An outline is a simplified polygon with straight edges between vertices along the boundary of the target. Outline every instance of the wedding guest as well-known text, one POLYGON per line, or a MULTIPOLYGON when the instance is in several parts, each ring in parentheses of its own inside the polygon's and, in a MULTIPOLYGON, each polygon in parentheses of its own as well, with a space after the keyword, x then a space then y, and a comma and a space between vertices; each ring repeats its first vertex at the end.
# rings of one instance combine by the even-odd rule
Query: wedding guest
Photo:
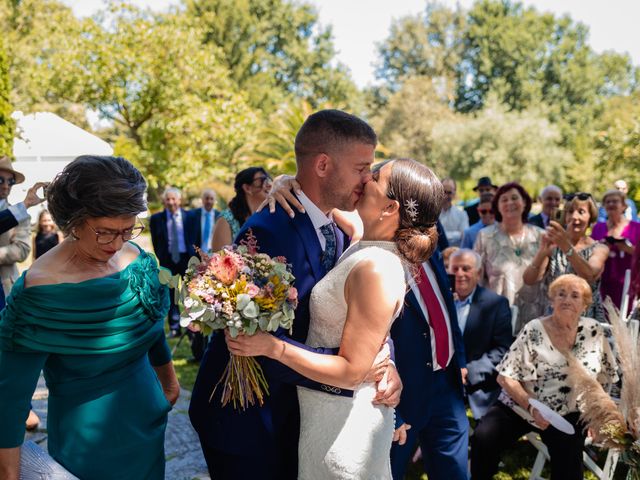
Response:
POLYGON ((49 389, 47 434, 48 451, 53 458, 79 479, 120 479, 164 479, 164 436, 168 412, 180 392, 163 330, 163 319, 168 309, 168 290, 158 281, 158 267, 153 257, 130 241, 144 230, 135 216, 147 209, 145 198, 146 183, 138 170, 126 160, 116 157, 81 156, 69 163, 47 189, 47 201, 53 219, 67 235, 65 240, 34 262, 30 269, 18 278, 0 318, 0 478, 12 480, 19 477, 20 447, 24 438, 24 423, 29 410, 29 403, 42 369, 49 389))
POLYGON ((570 351, 605 388, 617 381, 615 360, 601 325, 593 319, 580 316, 591 301, 591 288, 585 280, 573 274, 559 276, 550 286, 549 293, 553 307, 553 314, 528 322, 497 368, 498 382, 503 388, 499 400, 478 423, 471 439, 471 473, 473 480, 490 480, 497 471, 501 453, 528 431, 538 432, 550 452, 551 480, 583 480, 583 451, 585 435, 584 426, 579 420, 580 415, 567 380, 567 361, 562 352, 570 351), (575 429, 573 434, 565 433, 552 426, 541 410, 529 402, 533 399, 540 402, 562 417, 575 429))
MULTIPOLYGON (((172 274, 184 275, 190 258, 195 255, 194 242, 189 235, 189 231, 186 227, 187 211, 181 208, 182 196, 181 191, 174 187, 167 187, 162 194, 164 210, 152 215, 149 222, 151 238, 155 253, 161 266, 170 270, 172 274)), ((180 311, 174 300, 173 291, 170 297, 170 308, 168 313, 169 337, 179 337, 181 333, 180 324, 180 311)))
POLYGON ((446 271, 448 272, 449 270, 449 260, 452 254, 459 250, 459 247, 450 246, 452 247, 450 247, 445 248, 442 252, 442 260, 446 271))
POLYGON ((620 308, 626 269, 631 269, 631 261, 637 244, 640 239, 640 223, 625 218, 624 213, 626 207, 624 194, 618 190, 609 190, 604 194, 602 202, 606 210, 607 216, 606 222, 599 222, 594 225, 591 236, 594 240, 603 241, 608 245, 610 252, 605 264, 600 287, 600 291, 603 301, 609 296, 616 307, 620 308))
MULTIPOLYGON (((26 260, 29 255, 31 248, 31 228, 28 214, 16 226, 1 234, 0 235, 0 279, 4 293, 4 297, 8 295, 14 283, 17 279, 19 275, 17 264, 26 260)), ((13 186, 24 182, 25 178, 23 174, 14 170, 11 161, 7 156, 0 157, 0 212, 11 207, 7 199, 11 192, 13 186)))
POLYGON ((478 285, 481 269, 481 259, 475 251, 461 248, 450 257, 450 271, 455 277, 455 303, 459 326, 463 336, 466 357, 465 388, 472 413, 475 419, 481 418, 498 397, 500 389, 496 381, 497 374, 495 368, 513 342, 510 307, 506 298, 478 285))
POLYGON ((467 215, 453 204, 457 189, 456 182, 451 178, 447 178, 442 181, 445 194, 445 198, 439 220, 444 229, 449 245, 459 247, 462 238, 462 234, 465 229, 469 227, 469 223, 467 215))
POLYGON ((214 191, 210 189, 205 189, 201 195, 202 206, 191 210, 187 212, 187 228, 189 231, 189 239, 204 252, 210 252, 212 249, 212 242, 215 223, 220 213, 214 208, 216 200, 216 195, 214 191))
POLYGON ((42 210, 39 215, 36 230, 36 234, 33 240, 33 252, 34 260, 41 256, 63 241, 62 233, 58 230, 48 210, 42 210))
POLYGON ((228 245, 232 244, 244 223, 258 208, 264 202, 272 184, 272 179, 263 167, 250 167, 239 172, 235 177, 234 186, 235 196, 229 201, 227 209, 221 211, 216 222, 212 242, 214 252, 228 245))
MULTIPOLYGON (((625 180, 620 179, 614 182, 614 188, 624 194, 626 207, 624 214, 626 219, 634 221, 638 221, 637 210, 636 204, 633 200, 628 197, 628 186, 625 180)), ((603 204, 599 210, 599 216, 598 220, 604 222, 607 220, 607 213, 603 204)))
POLYGON ((473 202, 465 207, 465 212, 468 216, 468 220, 470 225, 477 223, 480 219, 477 208, 478 202, 485 196, 493 197, 498 187, 492 183, 490 177, 481 177, 473 189, 478 194, 478 198, 473 202))
POLYGON ((528 222, 541 228, 545 228, 547 227, 555 212, 560 206, 562 199, 562 191, 557 185, 549 185, 544 187, 540 194, 539 199, 542 205, 542 210, 540 213, 529 218, 528 222))
POLYGON ((493 200, 493 208, 497 223, 483 229, 479 232, 473 249, 480 254, 482 258, 484 280, 482 284, 496 293, 506 297, 511 305, 517 305, 519 310, 517 330, 529 320, 537 316, 539 308, 534 302, 541 294, 540 288, 523 285, 523 273, 538 251, 543 230, 526 222, 532 203, 531 198, 523 187, 516 182, 510 182, 499 187, 493 200))
POLYGON ((468 228, 464 230, 461 244, 461 248, 472 249, 474 245, 479 231, 488 226, 494 224, 495 220, 495 215, 492 208, 493 192, 482 196, 476 208, 479 220, 468 228))
MULTIPOLYGON (((604 310, 601 302, 599 289, 601 276, 607 259, 609 255, 609 249, 605 244, 598 242, 587 236, 587 230, 596 221, 598 212, 596 204, 589 193, 580 193, 569 195, 565 204, 563 220, 561 224, 553 220, 549 224, 546 232, 542 237, 540 247, 533 260, 524 271, 523 278, 525 284, 532 285, 541 282, 545 291, 554 280, 563 274, 574 273, 583 278, 589 283, 592 289, 592 303, 587 307, 586 316, 601 321, 605 321, 604 310)), ((546 314, 550 313, 551 304, 547 296, 540 303, 540 314, 546 314)))

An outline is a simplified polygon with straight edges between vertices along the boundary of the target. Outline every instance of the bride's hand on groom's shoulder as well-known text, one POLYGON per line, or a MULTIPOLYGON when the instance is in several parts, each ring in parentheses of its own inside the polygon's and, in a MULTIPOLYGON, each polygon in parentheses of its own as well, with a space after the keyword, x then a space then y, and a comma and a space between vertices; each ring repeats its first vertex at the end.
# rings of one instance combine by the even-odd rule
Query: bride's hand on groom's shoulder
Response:
POLYGON ((230 353, 239 356, 265 356, 271 358, 276 358, 278 343, 283 343, 269 333, 258 331, 253 335, 247 335, 241 334, 233 338, 227 329, 224 329, 225 340, 230 353))
POLYGON ((268 205, 270 213, 274 213, 276 200, 292 219, 296 215, 291 207, 295 207, 300 213, 305 213, 305 209, 292 192, 300 193, 302 188, 293 176, 285 175, 280 175, 275 178, 271 189, 267 197, 259 206, 257 211, 260 211, 268 205))

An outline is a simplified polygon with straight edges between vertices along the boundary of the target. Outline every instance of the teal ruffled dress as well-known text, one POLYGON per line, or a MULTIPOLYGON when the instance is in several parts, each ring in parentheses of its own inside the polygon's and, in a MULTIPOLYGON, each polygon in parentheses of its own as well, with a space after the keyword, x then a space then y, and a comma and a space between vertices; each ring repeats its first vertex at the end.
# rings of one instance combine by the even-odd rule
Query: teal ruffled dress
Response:
POLYGON ((169 290, 159 283, 157 262, 141 249, 140 255, 123 270, 115 274, 78 283, 24 287, 24 273, 15 284, 0 317, 0 449, 22 445, 31 398, 42 369, 49 389, 47 429, 49 454, 81 480, 117 479, 121 480, 164 479, 164 435, 170 406, 152 367, 166 364, 172 358, 163 332, 163 322, 169 307, 169 290))

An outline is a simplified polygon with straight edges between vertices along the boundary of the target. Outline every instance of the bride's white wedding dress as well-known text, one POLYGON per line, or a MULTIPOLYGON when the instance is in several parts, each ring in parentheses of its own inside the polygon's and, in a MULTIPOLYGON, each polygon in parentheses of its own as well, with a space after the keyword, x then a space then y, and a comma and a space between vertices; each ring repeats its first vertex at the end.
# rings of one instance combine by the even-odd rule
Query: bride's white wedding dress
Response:
MULTIPOLYGON (((298 392, 301 415, 301 423, 299 449, 299 480, 353 479, 374 480, 391 479, 390 452, 394 427, 394 409, 383 406, 375 406, 371 403, 376 393, 375 383, 364 383, 355 389, 353 399, 299 387, 298 392)), ((306 344, 313 346, 339 348, 347 313, 347 306, 344 296, 345 281, 352 268, 365 258, 376 262, 398 287, 395 291, 402 306, 405 290, 405 274, 393 242, 369 241, 360 241, 345 252, 336 265, 312 290, 310 304, 310 328, 306 344)), ((399 312, 398 310, 389 321, 389 328, 399 312)), ((367 284, 358 287, 366 290, 367 284)))

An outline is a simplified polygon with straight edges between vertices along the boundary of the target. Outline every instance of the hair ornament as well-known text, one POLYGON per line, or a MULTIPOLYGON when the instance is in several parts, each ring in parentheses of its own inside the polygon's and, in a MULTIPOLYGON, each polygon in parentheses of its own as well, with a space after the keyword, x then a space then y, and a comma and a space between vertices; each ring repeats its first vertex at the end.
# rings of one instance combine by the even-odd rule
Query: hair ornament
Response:
POLYGON ((407 214, 410 218, 412 222, 416 221, 418 216, 417 201, 412 198, 406 200, 404 206, 405 206, 405 210, 407 214))

